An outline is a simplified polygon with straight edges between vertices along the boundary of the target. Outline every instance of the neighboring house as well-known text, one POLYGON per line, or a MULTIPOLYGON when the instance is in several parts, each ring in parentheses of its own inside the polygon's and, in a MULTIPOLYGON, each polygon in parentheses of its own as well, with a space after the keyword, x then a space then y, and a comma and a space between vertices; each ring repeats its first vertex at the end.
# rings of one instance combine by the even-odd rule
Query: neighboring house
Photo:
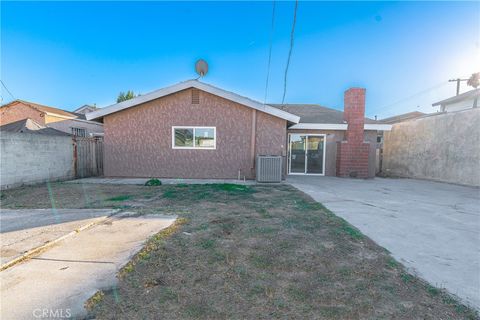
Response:
POLYGON ((427 114, 422 112, 416 111, 412 111, 414 112, 410 112, 394 116, 379 120, 378 122, 386 124, 393 124, 418 118, 426 115, 427 114))
POLYGON ((0 125, 2 125, 26 119, 31 119, 40 125, 56 129, 66 133, 84 137, 93 136, 99 136, 103 135, 103 125, 98 122, 86 120, 85 115, 67 111, 39 104, 21 100, 15 100, 0 107, 0 125))
POLYGON ((431 106, 440 106, 440 112, 451 112, 464 110, 478 107, 480 103, 479 101, 480 93, 480 87, 479 89, 475 89, 452 97, 435 103, 431 106))
POLYGON ((47 135, 69 136, 69 134, 55 129, 44 126, 31 119, 27 118, 0 126, 0 132, 28 133, 47 135))
POLYGON ((344 112, 315 105, 272 105, 264 104, 195 80, 190 80, 162 89, 86 114, 87 119, 103 121, 105 127, 104 146, 104 176, 130 177, 201 178, 231 179, 240 177, 250 179, 255 178, 255 163, 257 155, 277 155, 286 160, 285 174, 348 176, 366 178, 375 176, 375 143, 378 130, 389 130, 392 126, 365 119, 365 89, 353 88, 346 91, 344 112))
POLYGON ((84 114, 95 111, 98 109, 96 106, 88 105, 86 104, 73 111, 74 113, 79 114, 84 114))

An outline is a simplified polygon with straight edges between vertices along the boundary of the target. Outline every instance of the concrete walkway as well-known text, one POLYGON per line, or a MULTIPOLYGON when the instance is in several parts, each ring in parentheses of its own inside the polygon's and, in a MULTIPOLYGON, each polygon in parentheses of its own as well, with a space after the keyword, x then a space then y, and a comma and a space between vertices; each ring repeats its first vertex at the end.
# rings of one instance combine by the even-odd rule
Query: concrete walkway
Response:
POLYGON ((1 290, 1 304, 0 319, 68 318, 80 318, 85 316, 84 302, 98 290, 113 288, 116 283, 116 275, 119 269, 129 261, 133 255, 141 249, 145 240, 162 229, 167 227, 177 218, 173 216, 148 215, 140 216, 130 216, 126 213, 110 217, 103 222, 66 239, 38 256, 0 272, 1 290))
POLYGON ((0 238, 1 242, 0 251, 0 265, 3 265, 21 256, 32 249, 40 247, 57 239, 65 236, 79 229, 102 220, 118 211, 117 210, 107 209, 22 209, 18 210, 4 209, 0 209, 0 238))
MULTIPOLYGON (((89 178, 85 178, 72 180, 66 182, 66 183, 87 184, 112 184, 135 185, 143 185, 150 179, 146 178, 106 178, 93 177, 89 178)), ((248 180, 224 179, 159 179, 162 183, 167 185, 174 184, 222 184, 227 183, 231 184, 252 185, 257 183, 253 180, 248 180)))
POLYGON ((480 309, 480 189, 413 179, 389 179, 377 178, 370 180, 343 179, 333 177, 289 176, 287 182, 322 203, 329 209, 352 224, 376 242, 390 251, 394 257, 415 273, 435 286, 445 288, 475 308, 480 309))

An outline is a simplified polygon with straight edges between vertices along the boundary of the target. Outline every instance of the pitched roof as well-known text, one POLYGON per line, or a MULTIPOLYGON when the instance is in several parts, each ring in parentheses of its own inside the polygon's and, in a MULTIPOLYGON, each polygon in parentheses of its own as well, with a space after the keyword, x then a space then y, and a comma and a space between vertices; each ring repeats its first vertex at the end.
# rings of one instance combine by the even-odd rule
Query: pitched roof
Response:
POLYGON ((26 133, 30 133, 48 135, 52 135, 69 136, 69 134, 52 128, 46 127, 33 120, 28 118, 14 122, 10 123, 0 126, 0 132, 7 132, 26 133))
POLYGON ((2 106, 0 107, 4 107, 21 103, 22 104, 29 106, 37 110, 48 114, 57 115, 63 117, 73 118, 77 118, 80 116, 79 115, 68 111, 48 106, 43 105, 36 103, 31 102, 18 99, 2 106))
MULTIPOLYGON (((346 123, 343 116, 343 112, 335 109, 329 108, 316 104, 269 104, 272 106, 281 110, 283 110, 296 115, 300 117, 299 123, 309 123, 332 124, 342 124, 346 123)), ((365 123, 370 124, 375 124, 379 122, 369 118, 365 118, 365 123)))
POLYGON ((83 114, 94 111, 98 109, 96 106, 92 105, 90 105, 86 104, 82 106, 73 111, 73 113, 78 114, 83 114))
POLYGON ((115 104, 86 114, 87 120, 91 120, 101 118, 106 115, 121 111, 128 108, 159 98, 190 88, 195 88, 238 103, 243 105, 289 121, 294 123, 298 123, 299 117, 288 112, 239 95, 196 80, 190 80, 168 87, 164 88, 115 104))
POLYGON ((480 97, 480 88, 478 88, 452 97, 432 104, 432 106, 436 106, 450 104, 458 102, 469 99, 474 99, 480 97))
POLYGON ((393 124, 412 119, 415 119, 426 115, 427 114, 422 112, 416 111, 412 111, 414 112, 410 112, 390 117, 379 120, 380 123, 393 124))

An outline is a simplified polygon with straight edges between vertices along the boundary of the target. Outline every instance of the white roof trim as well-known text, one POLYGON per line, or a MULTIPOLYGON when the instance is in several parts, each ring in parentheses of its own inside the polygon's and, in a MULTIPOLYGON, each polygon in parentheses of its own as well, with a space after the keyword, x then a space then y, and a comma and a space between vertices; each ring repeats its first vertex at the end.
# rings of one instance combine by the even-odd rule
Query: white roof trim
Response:
POLYGON ((197 80, 189 80, 169 87, 163 88, 144 95, 139 96, 132 99, 103 108, 86 114, 87 120, 93 120, 137 105, 143 103, 183 90, 194 87, 198 89, 224 98, 266 113, 295 123, 299 123, 300 117, 271 106, 261 103, 239 95, 201 82, 197 80))
MULTIPOLYGON (((348 126, 347 124, 334 124, 312 123, 299 123, 294 125, 293 125, 288 128, 290 130, 347 130, 348 126)), ((385 124, 364 124, 364 130, 388 131, 390 131, 393 125, 385 124)))
POLYGON ((390 124, 364 124, 364 130, 368 130, 385 131, 391 131, 392 127, 392 125, 390 124))
POLYGON ((337 124, 311 123, 299 123, 289 127, 288 129, 311 129, 330 130, 347 130, 347 124, 337 124))

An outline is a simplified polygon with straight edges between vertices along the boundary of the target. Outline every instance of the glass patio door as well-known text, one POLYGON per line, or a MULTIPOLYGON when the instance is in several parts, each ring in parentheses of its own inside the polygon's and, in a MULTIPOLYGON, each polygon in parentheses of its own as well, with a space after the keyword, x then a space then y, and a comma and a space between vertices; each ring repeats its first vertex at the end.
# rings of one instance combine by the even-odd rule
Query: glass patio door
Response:
POLYGON ((289 145, 289 174, 303 174, 324 175, 324 167, 325 135, 295 134, 290 134, 289 145))
POLYGON ((306 135, 290 134, 290 173, 300 173, 305 174, 306 156, 305 150, 306 146, 306 135))

